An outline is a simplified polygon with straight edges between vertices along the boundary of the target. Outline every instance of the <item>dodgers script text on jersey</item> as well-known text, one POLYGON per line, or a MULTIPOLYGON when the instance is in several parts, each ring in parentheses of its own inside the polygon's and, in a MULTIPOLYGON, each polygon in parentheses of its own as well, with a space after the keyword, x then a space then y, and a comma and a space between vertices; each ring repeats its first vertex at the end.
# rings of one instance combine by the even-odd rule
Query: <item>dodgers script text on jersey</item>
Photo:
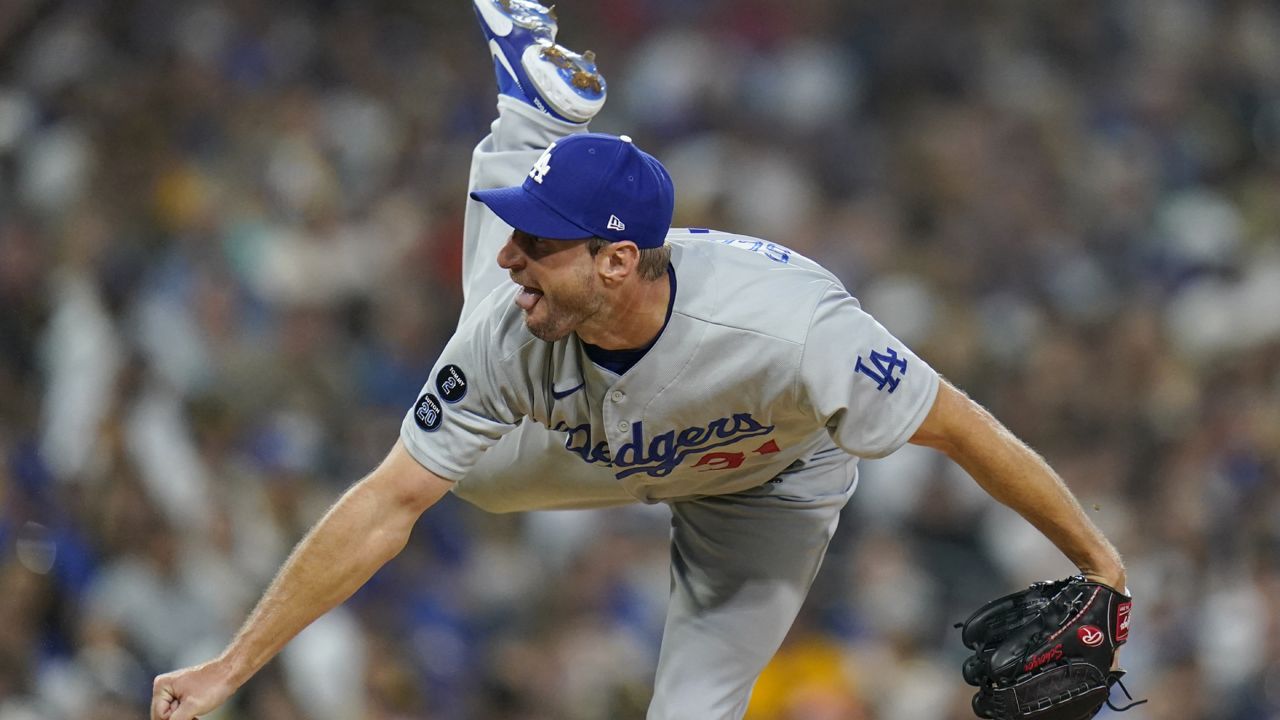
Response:
POLYGON ((731 417, 712 420, 704 427, 688 427, 679 431, 671 430, 654 435, 647 442, 642 421, 631 424, 632 439, 620 448, 617 458, 611 458, 607 440, 592 444, 590 423, 585 423, 571 428, 561 422, 554 429, 567 432, 566 448, 590 463, 601 463, 619 468, 615 475, 620 480, 636 473, 645 473, 653 477, 665 477, 687 457, 737 443, 744 439, 766 435, 774 430, 774 426, 761 424, 748 413, 737 413, 731 417))

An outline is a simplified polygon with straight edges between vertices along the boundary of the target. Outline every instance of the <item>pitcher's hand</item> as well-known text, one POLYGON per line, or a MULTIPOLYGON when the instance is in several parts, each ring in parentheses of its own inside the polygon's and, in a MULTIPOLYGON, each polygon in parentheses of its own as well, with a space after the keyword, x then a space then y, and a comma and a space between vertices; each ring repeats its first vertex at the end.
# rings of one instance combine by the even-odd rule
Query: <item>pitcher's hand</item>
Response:
POLYGON ((230 678, 229 673, 217 659, 197 666, 181 669, 155 677, 149 720, 193 720, 199 716, 213 711, 225 702, 237 688, 230 678))

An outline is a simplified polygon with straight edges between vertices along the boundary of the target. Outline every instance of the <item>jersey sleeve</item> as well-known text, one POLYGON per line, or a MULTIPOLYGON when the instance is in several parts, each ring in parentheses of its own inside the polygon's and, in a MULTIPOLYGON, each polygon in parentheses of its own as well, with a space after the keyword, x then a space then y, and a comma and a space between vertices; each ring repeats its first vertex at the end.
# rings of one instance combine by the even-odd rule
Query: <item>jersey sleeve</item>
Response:
POLYGON ((518 424, 524 413, 513 402, 512 387, 495 347, 495 339, 487 323, 472 322, 463 325, 448 343, 433 368, 417 399, 402 421, 400 434, 408 453, 426 468, 441 477, 454 482, 461 480, 484 452, 518 424))
POLYGON ((939 382, 937 373, 871 316, 861 309, 857 301, 838 285, 832 284, 815 306, 807 336, 797 379, 800 404, 825 425, 834 442, 851 454, 871 458, 888 455, 906 443, 922 423, 933 405, 939 382))

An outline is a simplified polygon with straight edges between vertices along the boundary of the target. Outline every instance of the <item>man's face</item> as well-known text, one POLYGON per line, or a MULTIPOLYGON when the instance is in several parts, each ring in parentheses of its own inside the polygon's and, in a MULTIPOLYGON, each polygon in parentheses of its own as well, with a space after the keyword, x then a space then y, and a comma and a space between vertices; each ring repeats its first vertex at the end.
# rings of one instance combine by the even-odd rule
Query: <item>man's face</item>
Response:
POLYGON ((547 240, 516 230, 498 253, 498 262, 522 288, 515 301, 524 311, 527 326, 536 337, 549 342, 564 338, 601 309, 604 302, 599 287, 593 258, 587 249, 587 240, 547 240))

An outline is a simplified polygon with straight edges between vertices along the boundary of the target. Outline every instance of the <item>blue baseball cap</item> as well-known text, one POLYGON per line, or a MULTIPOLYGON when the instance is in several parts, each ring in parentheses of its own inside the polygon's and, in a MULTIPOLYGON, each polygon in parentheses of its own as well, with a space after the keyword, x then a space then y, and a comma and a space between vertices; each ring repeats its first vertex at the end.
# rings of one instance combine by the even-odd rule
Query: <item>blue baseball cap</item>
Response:
POLYGON ((636 147, 629 137, 594 133, 570 135, 551 144, 533 166, 522 185, 470 192, 470 197, 485 204, 506 223, 519 230, 542 238, 567 240, 597 237, 610 241, 629 240, 641 248, 660 248, 670 227, 674 208, 674 187, 668 172, 657 159, 636 147))

